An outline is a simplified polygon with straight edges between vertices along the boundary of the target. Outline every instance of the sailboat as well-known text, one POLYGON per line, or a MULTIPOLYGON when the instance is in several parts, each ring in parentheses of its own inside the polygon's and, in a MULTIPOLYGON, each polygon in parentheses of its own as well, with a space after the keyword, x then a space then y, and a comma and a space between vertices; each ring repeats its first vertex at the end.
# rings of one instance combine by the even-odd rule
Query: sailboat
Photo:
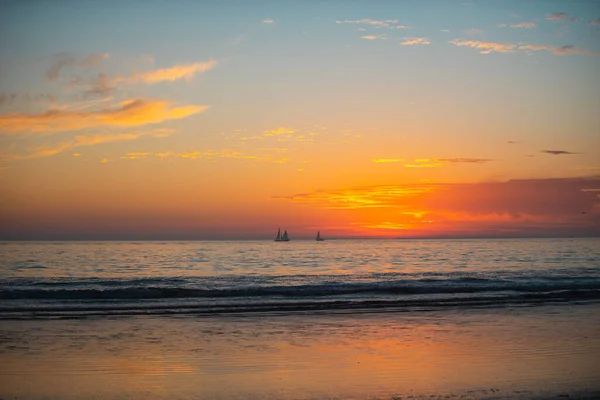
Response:
POLYGON ((284 242, 290 241, 289 236, 288 238, 287 230, 285 231, 284 232, 282 236, 281 232, 279 227, 276 239, 273 241, 278 242, 286 241, 284 242))
POLYGON ((319 230, 316 237, 316 241, 324 241, 326 240, 322 238, 321 239, 320 232, 319 230))

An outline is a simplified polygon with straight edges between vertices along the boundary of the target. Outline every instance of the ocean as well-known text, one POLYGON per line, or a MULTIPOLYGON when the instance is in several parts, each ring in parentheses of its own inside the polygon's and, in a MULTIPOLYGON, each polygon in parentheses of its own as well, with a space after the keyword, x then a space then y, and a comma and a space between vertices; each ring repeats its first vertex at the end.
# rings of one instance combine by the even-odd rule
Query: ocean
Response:
POLYGON ((0 245, 0 354, 5 361, 0 369, 0 398, 131 398, 350 399, 418 397, 523 398, 552 398, 567 395, 586 399, 600 395, 600 238, 574 239, 346 240, 272 242, 266 241, 103 242, 5 242, 0 245))

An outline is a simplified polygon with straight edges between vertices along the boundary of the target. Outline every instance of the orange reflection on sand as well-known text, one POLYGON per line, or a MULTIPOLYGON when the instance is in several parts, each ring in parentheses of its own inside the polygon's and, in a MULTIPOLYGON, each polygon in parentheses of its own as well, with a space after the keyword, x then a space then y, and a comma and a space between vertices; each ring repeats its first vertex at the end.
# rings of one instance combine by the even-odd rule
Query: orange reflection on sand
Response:
MULTIPOLYGON (((17 322, 12 326, 25 331, 26 345, 6 348, 0 372, 0 385, 4 397, 77 399, 126 397, 133 399, 198 398, 233 398, 293 399, 306 397, 351 399, 366 398, 388 399, 399 396, 435 394, 441 396, 474 388, 481 390, 505 390, 504 398, 514 398, 513 388, 538 391, 553 383, 567 388, 586 387, 597 380, 595 351, 600 345, 591 316, 595 308, 574 315, 572 308, 557 309, 548 315, 535 309, 512 312, 465 312, 459 311, 400 313, 252 316, 225 318, 149 318, 64 321, 17 322)), ((490 398, 484 392, 470 398, 490 398)))

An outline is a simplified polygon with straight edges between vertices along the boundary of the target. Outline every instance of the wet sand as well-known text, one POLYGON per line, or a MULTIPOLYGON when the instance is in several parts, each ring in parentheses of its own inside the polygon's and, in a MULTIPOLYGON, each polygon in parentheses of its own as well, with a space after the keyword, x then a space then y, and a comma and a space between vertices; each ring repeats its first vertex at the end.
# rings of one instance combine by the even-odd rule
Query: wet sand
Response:
POLYGON ((422 398, 435 399, 462 398, 477 399, 600 398, 600 304, 533 307, 406 312, 335 313, 239 315, 204 317, 193 316, 163 317, 146 316, 109 318, 0 320, 0 398, 5 399, 392 399, 422 398))

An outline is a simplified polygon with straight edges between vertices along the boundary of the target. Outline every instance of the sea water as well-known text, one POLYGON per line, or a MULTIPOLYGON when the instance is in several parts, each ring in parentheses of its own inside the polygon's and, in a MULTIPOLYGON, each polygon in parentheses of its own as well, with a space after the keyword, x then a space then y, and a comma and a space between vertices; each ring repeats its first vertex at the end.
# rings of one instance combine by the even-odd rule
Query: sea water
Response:
POLYGON ((27 398, 334 398, 392 398, 396 396, 468 396, 475 398, 596 395, 600 389, 597 359, 600 354, 600 238, 580 239, 364 240, 293 241, 80 242, 7 242, 0 244, 0 354, 5 361, 0 369, 0 396, 27 398))

